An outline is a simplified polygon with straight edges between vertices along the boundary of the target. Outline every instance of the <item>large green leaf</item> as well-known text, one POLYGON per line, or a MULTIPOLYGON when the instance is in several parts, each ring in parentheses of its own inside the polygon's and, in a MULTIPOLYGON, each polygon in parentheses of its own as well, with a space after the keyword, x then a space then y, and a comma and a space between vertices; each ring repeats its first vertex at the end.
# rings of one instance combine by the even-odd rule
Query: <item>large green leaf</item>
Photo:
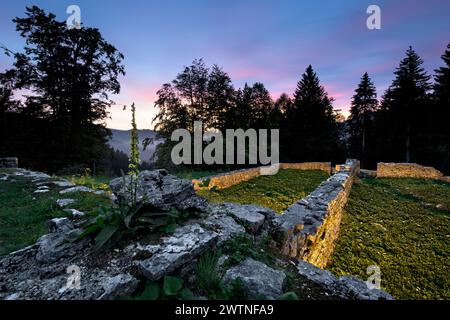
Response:
POLYGON ((182 287, 183 282, 182 279, 175 277, 169 276, 165 276, 163 286, 164 293, 169 296, 173 296, 178 294, 182 287))
POLYGON ((278 300, 299 300, 299 299, 296 293, 295 293, 291 291, 292 292, 287 292, 283 294, 279 297, 278 296, 278 300))
POLYGON ((180 293, 180 297, 184 300, 195 300, 195 296, 190 289, 186 288, 183 288, 180 293))
POLYGON ((117 231, 118 231, 119 227, 118 225, 106 225, 95 238, 95 243, 93 249, 94 252, 99 251, 114 235, 117 231))
POLYGON ((146 287, 142 293, 138 298, 137 296, 137 300, 154 300, 158 299, 159 295, 159 286, 157 282, 150 282, 146 287))

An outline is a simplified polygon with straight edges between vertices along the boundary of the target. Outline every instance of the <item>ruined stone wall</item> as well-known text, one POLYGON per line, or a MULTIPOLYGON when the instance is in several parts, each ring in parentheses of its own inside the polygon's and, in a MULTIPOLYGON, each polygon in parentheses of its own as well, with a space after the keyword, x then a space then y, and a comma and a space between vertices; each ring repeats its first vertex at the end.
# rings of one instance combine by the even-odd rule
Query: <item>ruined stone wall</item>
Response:
MULTIPOLYGON (((194 189, 197 190, 211 189, 213 188, 224 189, 259 176, 261 175, 261 167, 256 167, 254 168, 238 170, 210 177, 199 179, 193 179, 194 189)), ((331 162, 307 162, 305 163, 280 163, 280 169, 314 170, 321 170, 331 174, 331 162)))
POLYGON ((284 255, 290 256, 302 260, 306 261, 318 267, 325 268, 333 252, 335 243, 339 233, 340 224, 342 216, 342 212, 347 202, 352 185, 359 169, 359 161, 355 160, 347 160, 345 165, 337 166, 335 174, 325 181, 320 184, 318 188, 309 195, 291 206, 281 215, 276 219, 279 226, 281 249, 284 255))
POLYGON ((18 168, 18 158, 14 157, 8 157, 4 158, 0 158, 0 168, 18 168))
POLYGON ((442 173, 432 167, 428 167, 413 163, 377 163, 377 177, 399 177, 422 178, 428 178, 439 179, 443 177, 442 173))
POLYGON ((326 172, 330 175, 331 175, 331 163, 329 162, 307 162, 303 163, 281 163, 280 166, 281 169, 288 169, 307 170, 320 170, 326 172))

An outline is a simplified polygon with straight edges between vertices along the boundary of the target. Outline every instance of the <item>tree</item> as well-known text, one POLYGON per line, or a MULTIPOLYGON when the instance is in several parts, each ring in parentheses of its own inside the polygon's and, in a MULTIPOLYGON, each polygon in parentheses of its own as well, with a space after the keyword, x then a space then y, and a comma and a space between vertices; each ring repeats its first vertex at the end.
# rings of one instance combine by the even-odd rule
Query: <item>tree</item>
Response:
POLYGON ((335 117, 333 111, 332 100, 325 91, 311 65, 306 70, 301 79, 298 83, 295 91, 291 109, 286 112, 286 120, 285 124, 282 144, 284 147, 283 154, 291 161, 329 161, 336 158, 337 150, 337 126, 335 117))
POLYGON ((349 121, 350 127, 350 131, 352 136, 351 143, 351 149, 355 157, 361 160, 362 164, 366 165, 366 155, 367 151, 366 148, 368 129, 371 125, 372 119, 378 105, 376 89, 367 72, 362 77, 360 82, 352 98, 349 121))
MULTIPOLYGON (((83 27, 79 29, 68 29, 64 21, 57 21, 52 13, 46 14, 40 7, 26 7, 26 17, 13 19, 17 30, 26 41, 24 52, 14 53, 14 68, 9 71, 10 79, 14 84, 14 89, 28 89, 33 93, 25 97, 25 102, 18 112, 34 119, 44 119, 48 130, 48 136, 43 135, 31 137, 36 143, 43 144, 51 137, 51 148, 47 149, 46 169, 53 171, 62 167, 68 163, 88 164, 99 159, 106 148, 105 142, 109 132, 100 124, 107 116, 107 109, 113 103, 109 98, 109 94, 117 94, 120 90, 118 76, 124 74, 123 55, 113 46, 104 40, 98 29, 83 27)), ((10 50, 4 53, 11 54, 10 50)))
POLYGON ((232 126, 232 116, 230 117, 233 111, 235 104, 235 92, 229 75, 225 72, 217 65, 213 65, 208 78, 207 93, 207 117, 210 128, 214 128, 223 131, 231 126, 232 126))
POLYGON ((404 154, 404 161, 411 162, 412 156, 412 150, 416 141, 413 141, 423 132, 424 124, 421 118, 422 111, 429 105, 428 92, 431 88, 429 83, 430 77, 422 67, 423 61, 410 46, 406 52, 406 56, 400 63, 394 74, 396 76, 391 85, 387 94, 383 100, 382 107, 386 117, 388 117, 383 136, 387 134, 395 138, 396 137, 403 141, 401 144, 394 141, 395 145, 390 147, 399 150, 403 150, 404 154))
POLYGON ((450 116, 450 44, 448 44, 445 52, 442 56, 445 65, 435 70, 435 82, 433 88, 434 105, 433 106, 428 113, 428 125, 429 131, 428 136, 430 137, 428 154, 433 153, 433 160, 432 164, 445 172, 450 172, 450 127, 448 123, 450 116))
POLYGON ((438 115, 437 119, 445 121, 439 127, 442 129, 446 129, 447 135, 449 132, 448 120, 450 117, 450 43, 449 43, 445 52, 442 56, 445 66, 439 68, 435 70, 435 83, 433 88, 434 90, 434 97, 436 105, 438 109, 437 111, 438 115))

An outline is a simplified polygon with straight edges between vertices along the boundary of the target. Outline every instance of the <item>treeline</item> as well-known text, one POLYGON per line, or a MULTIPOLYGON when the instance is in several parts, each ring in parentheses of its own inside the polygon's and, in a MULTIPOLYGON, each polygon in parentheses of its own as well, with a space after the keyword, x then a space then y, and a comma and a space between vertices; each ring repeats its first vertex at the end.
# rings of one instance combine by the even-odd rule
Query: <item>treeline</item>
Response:
POLYGON ((83 172, 85 168, 91 168, 91 172, 102 170, 116 171, 115 166, 124 161, 124 155, 112 150, 106 143, 111 132, 105 127, 104 120, 107 116, 107 110, 113 102, 109 99, 109 95, 118 93, 121 87, 117 77, 124 74, 123 55, 113 46, 103 39, 98 29, 92 28, 68 29, 64 21, 57 21, 54 14, 47 14, 40 8, 35 6, 26 8, 26 16, 22 18, 15 18, 16 29, 26 42, 23 52, 13 52, 7 48, 2 48, 5 54, 14 58, 13 67, 0 75, 0 118, 1 130, 0 156, 19 156, 21 166, 52 172, 83 172), (13 92, 23 93, 22 100, 14 100, 13 92))
POLYGON ((245 84, 244 88, 235 89, 228 74, 215 64, 209 69, 201 59, 196 60, 177 75, 171 83, 166 84, 157 92, 158 98, 155 104, 159 111, 153 120, 160 135, 166 138, 166 142, 157 148, 158 166, 170 166, 170 151, 174 143, 170 141, 171 132, 179 127, 192 131, 194 120, 202 120, 205 130, 217 130, 223 133, 225 129, 280 128, 280 158, 284 162, 323 161, 341 162, 347 157, 361 158, 364 168, 374 168, 379 161, 412 162, 435 166, 446 173, 450 172, 450 128, 448 124, 450 107, 450 44, 443 57, 444 65, 436 71, 433 84, 430 76, 422 69, 423 61, 411 47, 406 51, 406 55, 394 73, 394 81, 381 99, 377 98, 376 89, 367 72, 363 75, 351 102, 351 114, 347 120, 333 110, 333 98, 327 94, 312 67, 308 66, 298 83, 295 92, 290 96, 284 93, 274 102, 263 83, 245 84))

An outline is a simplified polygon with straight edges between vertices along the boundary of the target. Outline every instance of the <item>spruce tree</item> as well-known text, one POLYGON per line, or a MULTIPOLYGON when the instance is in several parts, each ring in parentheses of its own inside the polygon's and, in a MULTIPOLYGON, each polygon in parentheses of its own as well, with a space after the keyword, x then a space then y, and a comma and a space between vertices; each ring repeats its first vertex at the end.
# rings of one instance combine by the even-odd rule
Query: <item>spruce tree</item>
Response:
POLYGON ((306 70, 298 84, 295 92, 291 110, 286 113, 286 130, 290 132, 283 136, 289 136, 290 141, 284 140, 285 148, 283 152, 290 161, 329 161, 335 158, 336 154, 337 140, 337 126, 335 117, 333 111, 332 100, 325 91, 311 65, 306 70))
POLYGON ((363 166, 366 164, 367 143, 368 129, 371 125, 374 112, 377 110, 378 103, 377 98, 376 89, 367 72, 362 77, 360 82, 352 98, 351 105, 349 122, 351 135, 351 146, 352 156, 360 159, 363 166))
POLYGON ((406 57, 400 63, 394 74, 396 76, 390 88, 390 103, 388 113, 391 120, 390 134, 399 135, 403 141, 403 146, 397 146, 400 150, 404 150, 404 160, 411 163, 411 156, 415 137, 419 136, 425 125, 421 118, 422 111, 429 105, 428 94, 430 87, 429 81, 430 77, 422 67, 423 61, 410 46, 406 52, 406 57))

